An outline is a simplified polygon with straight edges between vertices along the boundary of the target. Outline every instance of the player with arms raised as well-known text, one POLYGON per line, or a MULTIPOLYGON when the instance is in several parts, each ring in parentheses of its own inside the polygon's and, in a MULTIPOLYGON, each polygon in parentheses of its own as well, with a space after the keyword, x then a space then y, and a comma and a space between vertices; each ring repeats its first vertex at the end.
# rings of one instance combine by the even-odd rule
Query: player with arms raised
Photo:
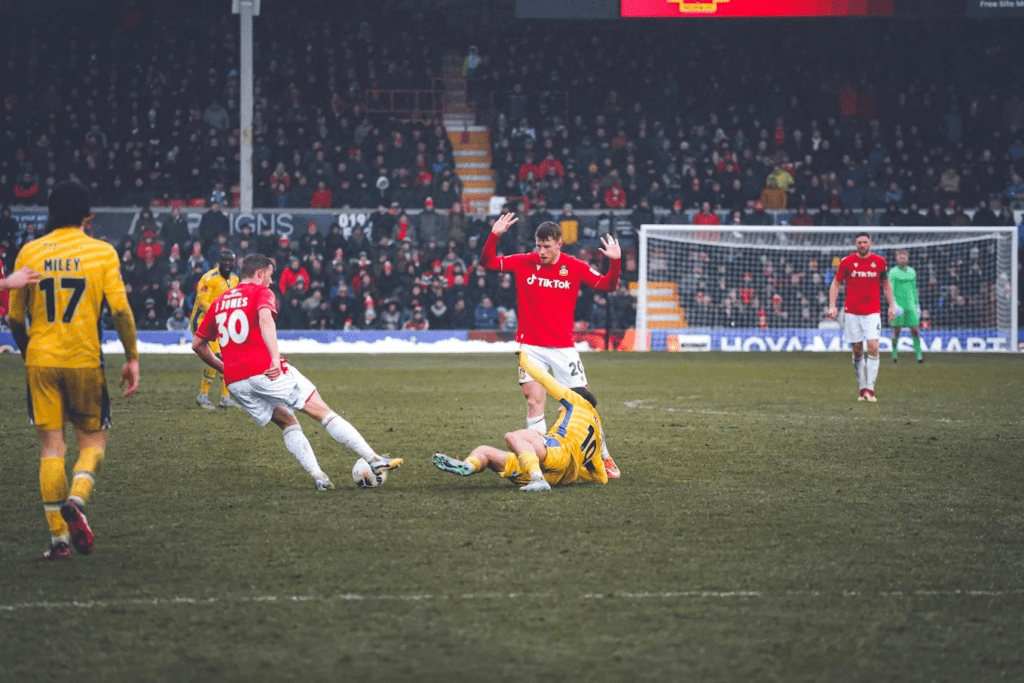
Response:
POLYGON ((914 351, 918 363, 923 363, 922 348, 919 332, 921 310, 918 297, 916 270, 908 265, 909 257, 907 250, 901 249, 896 252, 895 256, 897 265, 889 270, 888 278, 892 286, 894 300, 897 307, 903 311, 892 320, 892 348, 891 352, 893 363, 898 363, 898 344, 901 328, 906 327, 910 329, 914 351))
MULTIPOLYGON (((202 276, 196 287, 196 297, 191 318, 191 326, 193 333, 214 301, 227 290, 239 284, 239 277, 232 272, 236 265, 236 255, 228 249, 220 252, 217 267, 211 269, 202 276)), ((215 409, 208 396, 211 384, 218 374, 212 367, 206 366, 203 370, 200 392, 195 400, 199 406, 206 409, 215 409)), ((219 407, 229 408, 235 405, 230 397, 226 381, 222 386, 219 407)), ((219 343, 215 340, 211 340, 210 345, 214 354, 219 353, 219 343)))
MULTIPOLYGON (((621 248, 612 235, 603 235, 601 252, 610 260, 609 272, 603 276, 581 260, 561 252, 562 242, 560 225, 550 221, 542 222, 535 231, 536 251, 529 253, 498 257, 496 251, 499 240, 517 220, 515 214, 508 212, 497 219, 483 248, 480 263, 489 270, 512 273, 516 281, 517 311, 518 320, 516 340, 532 362, 546 371, 549 367, 559 382, 570 388, 587 387, 588 383, 581 358, 574 345, 573 316, 580 287, 584 285, 600 291, 613 292, 617 289, 621 266, 621 248)), ((519 380, 527 401, 526 427, 542 435, 547 431, 544 415, 546 393, 540 383, 530 378, 520 365, 519 380)), ((602 434, 601 443, 603 463, 610 478, 618 478, 620 474, 608 451, 602 434)))
POLYGON ((273 277, 274 263, 263 254, 251 254, 244 259, 241 270, 242 281, 215 300, 195 332, 192 348, 203 361, 223 375, 225 383, 241 408, 261 427, 271 421, 282 429, 285 447, 314 479, 316 491, 333 489, 334 485, 320 467, 312 448, 293 412, 299 410, 320 421, 330 436, 356 452, 375 472, 400 466, 403 461, 378 455, 355 428, 326 404, 311 381, 279 355, 276 329, 276 299, 269 288, 273 277), (211 350, 210 342, 219 341, 220 358, 211 350))
POLYGON ((439 470, 467 477, 488 468, 518 485, 522 491, 548 491, 553 486, 567 486, 578 480, 606 483, 608 479, 602 458, 596 457, 600 450, 602 438, 601 420, 596 410, 596 398, 584 387, 567 388, 532 362, 526 352, 519 351, 519 367, 546 392, 551 394, 560 404, 556 425, 545 435, 528 428, 505 434, 505 442, 511 452, 485 445, 477 446, 463 462, 441 453, 434 454, 433 462, 439 470))
POLYGON ((829 289, 829 318, 835 318, 838 314, 836 304, 841 283, 846 283, 844 310, 845 314, 845 336, 852 346, 854 370, 858 379, 860 391, 858 400, 876 402, 874 388, 879 368, 878 343, 881 327, 879 289, 883 291, 888 305, 888 314, 890 322, 901 312, 894 303, 891 283, 888 279, 885 259, 871 252, 872 243, 869 233, 858 233, 855 238, 856 251, 842 259, 829 289), (865 341, 867 345, 867 358, 863 358, 865 341))
POLYGON ((56 185, 49 198, 49 222, 54 228, 50 233, 26 244, 17 257, 16 274, 27 268, 41 276, 37 284, 11 291, 10 329, 26 363, 30 420, 37 428, 41 444, 40 487, 52 542, 43 557, 51 561, 70 557, 69 541, 81 555, 93 552, 95 537, 83 511, 94 487, 97 469, 104 456, 111 419, 101 345, 100 320, 102 305, 106 301, 127 359, 121 370, 121 386, 126 385, 125 398, 135 392, 140 379, 135 323, 120 274, 120 262, 113 246, 85 234, 83 227, 91 216, 89 191, 77 181, 64 181, 56 185), (74 425, 78 451, 70 490, 66 474, 66 421, 74 425))

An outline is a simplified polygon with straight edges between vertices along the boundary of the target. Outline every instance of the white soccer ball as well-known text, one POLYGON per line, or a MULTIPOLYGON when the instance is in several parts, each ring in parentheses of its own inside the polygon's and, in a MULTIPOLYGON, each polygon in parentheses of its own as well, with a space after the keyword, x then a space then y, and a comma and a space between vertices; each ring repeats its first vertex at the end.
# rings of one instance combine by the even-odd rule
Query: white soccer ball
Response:
POLYGON ((358 458, 355 463, 352 470, 352 477, 357 486, 361 488, 373 488, 381 486, 385 483, 387 476, 387 470, 382 470, 378 473, 374 473, 369 464, 362 458, 358 458))

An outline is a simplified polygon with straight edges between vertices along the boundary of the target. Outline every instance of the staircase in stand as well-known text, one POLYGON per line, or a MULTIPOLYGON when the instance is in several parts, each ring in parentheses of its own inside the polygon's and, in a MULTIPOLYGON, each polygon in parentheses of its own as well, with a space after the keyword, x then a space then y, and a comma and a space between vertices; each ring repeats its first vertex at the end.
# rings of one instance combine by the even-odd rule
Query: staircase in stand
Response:
POLYGON ((442 77, 445 88, 443 103, 444 124, 448 137, 452 144, 455 161, 455 172, 462 182, 463 205, 467 212, 480 208, 488 209, 489 201, 495 190, 495 184, 493 176, 489 130, 486 126, 475 125, 475 115, 468 103, 465 78, 461 74, 463 57, 456 53, 452 52, 445 55, 442 66, 442 77))
MULTIPOLYGON (((677 283, 673 282, 649 282, 647 286, 647 328, 652 329, 680 329, 688 326, 684 310, 679 301, 677 283)), ((636 297, 638 289, 637 283, 631 281, 630 286, 631 293, 636 297)))

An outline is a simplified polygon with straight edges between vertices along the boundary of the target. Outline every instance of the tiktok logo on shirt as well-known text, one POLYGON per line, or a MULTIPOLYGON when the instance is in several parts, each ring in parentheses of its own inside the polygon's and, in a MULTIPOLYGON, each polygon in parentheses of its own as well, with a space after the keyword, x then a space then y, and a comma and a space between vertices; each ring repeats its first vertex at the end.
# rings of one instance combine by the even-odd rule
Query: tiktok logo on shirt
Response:
POLYGON ((534 274, 525 279, 528 286, 532 286, 536 285, 542 288, 551 289, 570 289, 570 282, 562 280, 556 280, 540 277, 534 274))

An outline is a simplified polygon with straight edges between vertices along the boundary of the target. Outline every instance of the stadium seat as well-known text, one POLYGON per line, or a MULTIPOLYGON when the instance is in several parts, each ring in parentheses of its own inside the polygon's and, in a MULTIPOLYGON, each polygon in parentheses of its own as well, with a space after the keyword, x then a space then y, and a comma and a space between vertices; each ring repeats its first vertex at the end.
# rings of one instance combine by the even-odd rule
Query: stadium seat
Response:
POLYGON ((206 200, 203 198, 190 198, 187 205, 191 208, 202 208, 206 206, 206 200))
POLYGON ((187 204, 186 200, 182 199, 172 199, 167 202, 167 206, 170 208, 184 208, 187 204))
POLYGON ((163 199, 159 198, 154 198, 150 200, 149 206, 153 208, 163 208, 167 206, 167 203, 163 199))

